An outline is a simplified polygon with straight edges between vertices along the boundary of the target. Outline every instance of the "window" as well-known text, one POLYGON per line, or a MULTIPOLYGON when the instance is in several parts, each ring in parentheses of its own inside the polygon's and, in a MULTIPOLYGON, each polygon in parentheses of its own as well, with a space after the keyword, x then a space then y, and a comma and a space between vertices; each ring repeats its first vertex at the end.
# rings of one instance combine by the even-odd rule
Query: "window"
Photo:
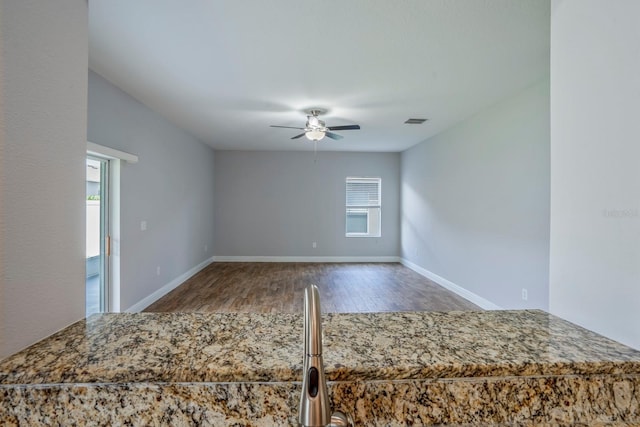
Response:
POLYGON ((381 178, 346 177, 346 237, 381 237, 381 178))

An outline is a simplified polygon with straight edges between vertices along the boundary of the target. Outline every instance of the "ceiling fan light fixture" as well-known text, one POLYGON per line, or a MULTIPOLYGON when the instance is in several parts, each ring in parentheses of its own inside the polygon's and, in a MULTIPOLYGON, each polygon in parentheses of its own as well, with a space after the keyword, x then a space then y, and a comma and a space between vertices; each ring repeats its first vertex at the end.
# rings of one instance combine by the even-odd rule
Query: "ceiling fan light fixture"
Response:
POLYGON ((323 113, 326 113, 326 110, 316 109, 307 110, 307 120, 304 128, 300 127, 273 125, 270 127, 296 129, 304 131, 289 139, 297 139, 304 136, 309 140, 315 142, 322 140, 325 136, 333 140, 339 140, 343 138, 341 135, 334 133, 335 131, 354 130, 359 130, 360 126, 355 124, 351 125, 327 126, 325 122, 317 116, 323 113))
POLYGON ((325 131, 321 130, 313 129, 305 132, 305 134, 306 138, 312 141, 318 141, 324 138, 325 134, 325 131))

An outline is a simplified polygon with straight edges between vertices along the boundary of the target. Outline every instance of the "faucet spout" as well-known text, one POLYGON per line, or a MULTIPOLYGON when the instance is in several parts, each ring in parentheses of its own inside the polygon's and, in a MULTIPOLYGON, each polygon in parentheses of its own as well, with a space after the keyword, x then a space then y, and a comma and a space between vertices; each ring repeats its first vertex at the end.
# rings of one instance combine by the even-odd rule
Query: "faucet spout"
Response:
POLYGON ((305 339, 305 355, 310 356, 322 356, 322 337, 321 314, 319 291, 316 285, 310 285, 305 290, 305 300, 304 311, 305 315, 304 319, 305 339))
POLYGON ((320 427, 331 426, 342 427, 353 426, 353 422, 350 417, 340 412, 335 412, 332 416, 330 408, 323 362, 322 355, 322 333, 320 299, 317 286, 311 285, 305 289, 304 308, 304 349, 303 380, 299 411, 299 422, 302 427, 320 427))
POLYGON ((320 300, 317 286, 311 285, 305 289, 304 308, 304 355, 302 392, 300 401, 299 420, 301 426, 308 427, 323 427, 329 425, 331 421, 331 413, 329 405, 322 355, 322 340, 321 317, 320 300))

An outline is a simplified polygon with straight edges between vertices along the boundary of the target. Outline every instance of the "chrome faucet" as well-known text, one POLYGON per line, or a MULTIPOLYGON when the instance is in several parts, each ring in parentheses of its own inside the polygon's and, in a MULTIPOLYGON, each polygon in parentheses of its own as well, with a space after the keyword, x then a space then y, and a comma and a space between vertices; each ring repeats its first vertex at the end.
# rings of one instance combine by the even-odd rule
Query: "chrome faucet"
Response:
POLYGON ((304 349, 303 380, 299 411, 299 422, 302 427, 322 427, 331 426, 340 427, 352 426, 353 422, 349 417, 338 411, 332 414, 330 409, 322 355, 322 334, 320 300, 318 289, 316 285, 310 285, 305 289, 304 308, 304 349))

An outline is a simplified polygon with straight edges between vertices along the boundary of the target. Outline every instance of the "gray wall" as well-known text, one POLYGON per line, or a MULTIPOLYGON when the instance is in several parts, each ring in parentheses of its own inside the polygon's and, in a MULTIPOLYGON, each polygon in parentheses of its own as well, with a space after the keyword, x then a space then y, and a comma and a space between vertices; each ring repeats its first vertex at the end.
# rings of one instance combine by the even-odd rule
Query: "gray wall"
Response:
POLYGON ((402 153, 402 257, 504 308, 535 307, 548 308, 549 184, 549 84, 548 79, 491 108, 402 153), (528 288, 528 301, 522 301, 521 288, 528 288))
POLYGON ((217 151, 215 162, 215 206, 216 256, 306 256, 358 257, 399 256, 399 179, 400 157, 398 153, 372 153, 318 152, 316 158, 310 145, 309 152, 257 152, 217 151), (345 238, 345 180, 346 176, 378 176, 382 178, 382 236, 378 238, 345 238), (311 246, 315 240, 317 248, 311 246))
POLYGON ((84 317, 85 177, 87 74, 87 4, 85 0, 61 0, 53 2, 26 0, 1 0, 0 5, 0 359, 84 317))
POLYGON ((121 173, 121 271, 120 308, 125 310, 213 255, 213 222, 214 150, 189 134, 170 123, 154 112, 95 73, 89 71, 88 139, 92 142, 134 154, 140 157, 137 164, 123 163, 121 173), (140 222, 147 221, 147 231, 141 231, 140 222), (160 265, 160 275, 155 274, 160 265))
POLYGON ((591 0, 553 1, 551 25, 551 242, 550 269, 550 308, 553 313, 634 347, 640 349, 640 156, 640 53, 638 42, 640 38, 640 2, 633 0, 606 2, 591 0))

